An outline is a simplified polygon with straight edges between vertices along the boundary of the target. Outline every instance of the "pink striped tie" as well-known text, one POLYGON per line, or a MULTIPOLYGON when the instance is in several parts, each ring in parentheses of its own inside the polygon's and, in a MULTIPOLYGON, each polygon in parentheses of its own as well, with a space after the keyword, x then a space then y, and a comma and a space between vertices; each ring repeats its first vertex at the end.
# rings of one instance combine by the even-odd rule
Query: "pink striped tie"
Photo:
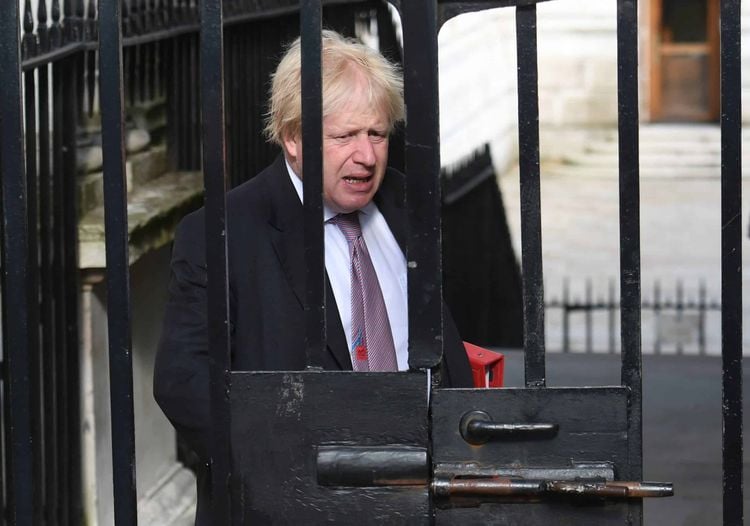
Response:
POLYGON ((377 276, 362 234, 357 211, 349 214, 340 214, 330 220, 340 228, 349 243, 351 261, 351 274, 352 348, 350 352, 354 371, 397 371, 396 353, 386 308, 377 276))

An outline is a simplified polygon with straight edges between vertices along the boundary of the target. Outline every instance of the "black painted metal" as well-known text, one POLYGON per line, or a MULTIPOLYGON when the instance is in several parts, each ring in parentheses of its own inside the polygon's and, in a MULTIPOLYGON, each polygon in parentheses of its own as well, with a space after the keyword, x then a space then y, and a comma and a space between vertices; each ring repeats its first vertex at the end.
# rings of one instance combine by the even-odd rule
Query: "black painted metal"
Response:
POLYGON ((136 501, 134 415, 133 402, 133 378, 131 350, 131 324, 129 271, 127 196, 125 177, 125 151, 123 85, 121 34, 121 4, 119 0, 99 0, 100 27, 99 68, 101 101, 106 243, 108 326, 112 428, 112 450, 115 523, 119 525, 137 525, 136 501))
POLYGON ((28 308, 28 248, 29 244, 23 134, 20 41, 20 16, 18 2, 7 2, 0 4, 0 76, 3 80, 4 94, 0 101, 0 177, 2 184, 3 242, 2 258, 3 262, 2 279, 3 363, 7 372, 3 385, 4 389, 3 398, 8 400, 8 413, 5 419, 5 439, 10 455, 7 461, 9 480, 6 486, 8 515, 10 522, 16 524, 30 524, 33 519, 34 493, 32 434, 30 412, 31 407, 28 308))
POLYGON ((201 107, 204 181, 206 193, 206 236, 207 292, 211 410, 213 429, 213 440, 211 445, 212 517, 214 524, 230 524, 231 504, 229 487, 231 468, 230 421, 230 409, 228 395, 229 371, 231 367, 229 325, 227 240, 226 205, 227 177, 226 177, 224 109, 222 2, 201 2, 200 9, 201 30, 200 47, 201 107))
POLYGON ((741 81, 741 53, 740 2, 736 0, 722 0, 720 5, 721 53, 721 182, 722 208, 721 214, 722 250, 722 387, 723 441, 723 525, 728 526, 740 526, 744 520, 743 497, 742 361, 743 343, 742 318, 742 214, 741 201, 742 196, 741 81))
POLYGON ((78 209, 77 205, 78 187, 70 182, 75 180, 77 173, 76 153, 77 139, 76 127, 81 113, 77 105, 78 97, 74 89, 83 90, 82 69, 74 69, 73 64, 83 64, 83 54, 71 59, 72 64, 65 69, 65 98, 68 102, 64 108, 63 115, 67 125, 63 127, 63 139, 64 185, 60 192, 62 196, 62 244, 59 253, 63 258, 64 272, 60 277, 63 282, 65 291, 60 302, 64 313, 63 335, 65 391, 60 393, 66 404, 64 415, 67 428, 65 435, 60 442, 64 451, 61 456, 65 470, 66 476, 61 487, 64 498, 62 505, 62 525, 78 525, 82 522, 81 483, 81 464, 75 460, 81 458, 79 394, 80 390, 78 352, 79 347, 78 328, 79 292, 78 253, 78 209))
POLYGON ((522 278, 524 305, 524 330, 525 382, 528 387, 542 387, 546 384, 544 334, 543 279, 539 153, 539 128, 536 26, 536 5, 516 8, 516 30, 518 73, 519 162, 521 194, 522 278))
MULTIPOLYGON (((42 295, 42 352, 44 392, 43 399, 43 427, 47 437, 57 436, 56 413, 54 409, 56 386, 55 364, 57 344, 54 327, 55 319, 55 304, 53 300, 55 288, 54 260, 54 231, 53 200, 54 192, 50 161, 51 144, 49 130, 50 126, 49 87, 49 66, 44 65, 38 71, 39 111, 39 190, 40 212, 40 258, 42 277, 41 291, 42 295)), ((45 518, 49 523, 51 513, 56 507, 57 472, 54 451, 54 441, 48 438, 44 443, 44 468, 45 518)))
POLYGON ((481 445, 493 441, 542 440, 547 440, 557 436, 560 426, 556 423, 496 423, 489 414, 483 411, 472 410, 465 413, 461 418, 459 425, 461 435, 467 443, 474 445, 481 445))
MULTIPOLYGON (((597 388, 550 388, 540 389, 462 390, 440 389, 433 391, 431 407, 433 475, 436 481, 466 480, 499 477, 572 481, 607 468, 618 480, 627 469, 628 433, 628 390, 622 387, 597 388), (462 435, 460 424, 468 409, 486 413, 495 424, 516 425, 558 424, 558 434, 542 439, 532 436, 475 445, 468 443, 462 435)), ((435 524, 570 524, 625 525, 629 504, 615 501, 576 502, 555 498, 535 499, 521 506, 517 500, 510 502, 487 495, 470 495, 464 492, 463 498, 436 501, 435 524)), ((442 492, 450 493, 450 488, 442 488, 442 492)))
POLYGON ((443 325, 441 240, 440 229, 440 190, 439 111, 437 57, 437 19, 435 0, 411 0, 401 5, 403 29, 405 102, 406 109, 405 152, 405 166, 407 177, 406 201, 408 213, 408 235, 406 253, 408 272, 409 348, 409 365, 411 369, 428 369, 439 365, 443 351, 443 325))
MULTIPOLYGON (((66 61, 60 61, 52 66, 53 103, 52 168, 52 205, 53 281, 53 298, 64 297, 64 286, 60 277, 64 272, 62 252, 63 234, 63 189, 65 184, 64 161, 64 142, 63 138, 65 126, 64 111, 66 103, 64 82, 66 61)), ((55 389, 51 403, 51 409, 54 414, 54 425, 56 436, 64 436, 66 431, 65 408, 66 410, 65 397, 58 394, 66 391, 66 381, 64 368, 63 329, 65 325, 64 302, 54 301, 53 321, 54 355, 49 367, 54 367, 52 373, 55 389)), ((61 456, 64 452, 60 441, 55 440, 51 449, 55 483, 53 494, 54 508, 50 507, 50 514, 55 520, 59 520, 63 497, 61 487, 65 480, 64 461, 61 456)))
POLYGON ((426 485, 429 479, 430 471, 427 449, 410 446, 354 446, 343 445, 339 446, 317 446, 316 467, 318 484, 325 486, 344 487, 350 486, 359 487, 388 486, 400 485, 405 486, 426 485))
MULTIPOLYGON (((428 447, 427 393, 425 374, 320 372, 261 373, 233 372, 231 383, 233 463, 233 498, 242 503, 235 511, 234 524, 356 524, 369 525, 390 524, 407 525, 430 524, 429 495, 426 483, 413 485, 361 486, 343 488, 319 485, 317 470, 320 446, 332 448, 359 446, 383 451, 384 447, 426 451, 428 447)), ((418 469, 419 479, 423 479, 422 471, 418 469)))
MULTIPOLYGON (((38 4, 38 46, 30 29, 30 3, 25 4, 24 63, 19 63, 17 16, 4 16, 18 7, 10 3, 0 8, 0 29, 15 28, 15 33, 3 31, 1 73, 7 89, 18 89, 18 97, 3 97, 1 156, 4 218, 4 418, 12 441, 6 483, 11 496, 14 512, 30 510, 27 498, 50 524, 79 524, 75 493, 80 486, 77 473, 75 158, 77 109, 91 109, 94 95, 91 63, 84 76, 85 55, 90 61, 96 51, 91 0, 84 20, 83 0, 52 1, 52 27, 47 28, 46 3, 38 4), (19 407, 25 403, 28 414, 20 419, 33 422, 34 408, 44 406, 43 432, 56 438, 32 444, 17 441, 19 407), (44 400, 30 401, 34 374, 14 374, 18 367, 34 370, 36 337, 27 330, 41 324, 44 400), (29 480, 44 472, 44 508, 38 507, 41 486, 19 494, 19 466, 31 464, 29 480), (23 169, 23 136, 20 127, 20 77, 17 72, 26 71, 27 169, 23 169), (47 64, 53 63, 53 118, 49 121, 47 64), (38 249, 26 239, 38 220, 42 245, 38 249), (43 452, 44 464, 33 466, 30 451, 43 452), (41 287, 33 282, 37 272, 34 258, 39 256, 41 287), (39 77, 38 106, 34 104, 34 76, 39 77), (38 291, 41 291, 41 314, 33 313, 38 291), (38 144, 35 142, 34 111, 38 107, 38 144), (23 289, 13 288, 10 277, 28 277, 30 281, 14 280, 23 289), (12 323, 22 312, 25 325, 12 323), (24 181, 28 184, 28 201, 24 201, 24 181)), ((618 478, 638 480, 641 474, 640 262, 638 228, 637 12, 636 0, 618 0, 623 388, 568 391, 538 389, 449 395, 436 391, 434 428, 436 473, 456 473, 459 460, 439 461, 447 439, 474 459, 535 458, 573 473, 570 450, 595 456, 617 468, 618 478), (564 421, 559 436, 522 445, 514 439, 539 428, 521 421, 560 407, 556 413, 603 424, 584 438, 593 442, 563 443, 571 430, 564 421), (494 416, 490 424, 473 423, 473 433, 507 433, 496 452, 492 443, 470 447, 460 433, 457 418, 476 408, 494 416), (504 422, 485 403, 501 403, 504 422), (546 453, 541 449, 549 439, 555 443, 546 453)), ((127 221, 124 214, 121 43, 126 45, 127 95, 132 103, 148 102, 169 81, 170 129, 180 129, 169 139, 174 148, 174 167, 199 168, 199 132, 197 1, 159 2, 159 14, 155 0, 102 1, 102 47, 118 58, 101 69, 109 241, 118 260, 110 266, 110 310, 124 323, 109 330, 121 362, 113 363, 113 426, 123 425, 128 432, 114 431, 115 440, 126 440, 113 454, 124 460, 115 469, 119 524, 135 521, 127 293, 127 221), (133 6, 124 22, 127 37, 124 43, 117 30, 117 9, 133 6), (164 81, 156 65, 162 59, 173 69, 164 81)), ((516 5, 519 38, 519 131, 526 217, 539 223, 539 178, 535 0, 393 2, 401 7, 405 20, 406 94, 409 117, 407 168, 410 177, 408 200, 412 211, 408 261, 410 262, 411 368, 427 368, 438 364, 441 324, 436 25, 459 12, 516 5)), ((256 465, 280 458, 310 471, 288 486, 312 484, 315 464, 333 449, 366 466, 378 455, 395 452, 390 430, 406 424, 412 432, 405 446, 394 447, 410 454, 427 450, 427 397, 423 375, 359 375, 320 373, 236 375, 237 385, 231 388, 243 421, 232 429, 240 444, 255 448, 256 465), (262 433, 262 443, 254 444, 258 431, 277 418, 281 427, 301 424, 310 431, 300 434, 262 433), (352 421, 378 427, 357 437, 352 421), (376 406, 392 399, 400 417, 376 406), (262 410, 247 424, 247 402, 262 410), (363 383, 372 382, 371 397, 362 397, 363 383), (361 457, 354 447, 372 448, 361 457), (363 408, 351 408, 352 400, 360 400, 363 408)), ((725 524, 742 524, 739 0, 724 0, 722 4, 723 301, 725 524)), ((222 3, 202 3, 204 166, 208 193, 208 244, 214 361, 211 363, 215 425, 214 487, 219 524, 227 524, 230 422, 226 394, 229 368, 227 311, 224 193, 227 187, 223 151, 222 3)), ((233 184, 256 172, 251 170, 236 179, 234 168, 250 165, 264 147, 258 138, 246 149, 243 142, 261 126, 257 111, 265 101, 263 90, 254 86, 251 97, 234 87, 266 77, 274 54, 263 43, 280 40, 282 22, 277 27, 271 19, 296 16, 298 2, 258 3, 227 1, 225 22, 239 33, 228 52, 233 91, 230 161, 233 184)), ((519 516, 517 523, 545 522, 556 509, 555 523, 641 523, 641 511, 637 502, 624 512, 624 504, 570 509, 557 500, 539 506, 544 512, 526 506, 509 510, 519 516)), ((420 521, 432 514, 422 477, 408 499, 391 488, 380 488, 394 500, 374 513, 363 505, 359 522, 382 522, 388 506, 405 507, 420 521)), ((541 388, 544 385, 543 319, 527 313, 527 384, 541 388)), ((313 210, 307 247, 316 252, 320 266, 311 271, 315 292, 308 304, 323 309, 321 206, 309 194, 310 187, 306 178, 306 201, 313 210)), ((352 500, 349 490, 316 487, 297 499, 297 494, 282 495, 306 511, 308 503, 336 513, 350 513, 336 499, 352 500)), ((306 4, 316 15, 312 19, 303 13, 304 52, 319 62, 320 3, 310 0, 306 4)), ((440 510, 437 523, 460 522, 470 511, 472 522, 489 521, 496 504, 472 510, 449 507, 440 510)), ((273 514, 288 512, 278 505, 278 494, 244 493, 264 481, 253 480, 256 467, 234 488, 242 498, 255 499, 258 494, 273 514)), ((531 310, 541 309, 541 259, 524 272, 534 280, 539 302, 529 291, 527 305, 531 310)), ((317 130, 304 136, 307 146, 320 136, 319 112, 306 110, 317 130)), ((541 251, 541 237, 524 244, 524 257, 541 251)), ((319 103, 319 79, 305 92, 319 103)), ((322 316, 309 326, 317 333, 323 330, 322 316)), ((505 470, 474 463, 472 469, 505 470)), ((539 235, 539 227, 528 228, 531 239, 539 235)), ((326 469, 335 476, 337 468, 325 460, 326 469)), ((367 488, 362 495, 381 497, 367 488)), ((243 521, 260 508, 250 508, 243 521)))
MULTIPOLYGON (((34 520, 37 524, 41 520, 42 506, 42 459, 42 436, 40 346, 40 333, 38 329, 40 322, 40 310, 39 293, 40 285, 39 262, 39 246, 35 237, 30 236, 28 247, 28 269, 27 280, 29 304, 28 316, 29 334, 29 371, 31 432, 33 443, 33 502, 34 520)), ((36 87, 34 72, 27 72, 23 74, 24 82, 25 153, 27 196, 27 223, 30 232, 36 232, 38 227, 38 193, 37 186, 38 168, 37 164, 36 87)), ((27 4, 24 41, 28 42, 30 34, 30 5, 27 4)))
POLYGON ((321 363, 326 341, 325 310, 325 279, 322 194, 323 190, 322 129, 322 82, 321 59, 321 36, 322 16, 320 0, 301 0, 300 26, 301 30, 301 85, 303 160, 304 174, 303 178, 304 196, 304 253, 306 270, 305 319, 306 353, 308 367, 319 367, 321 363))
MULTIPOLYGON (((641 304, 640 243, 638 97, 638 24, 636 0, 618 0, 617 7, 618 65, 618 127, 619 151, 620 225, 620 274, 622 369, 621 373, 622 385, 630 389, 628 432, 628 463, 622 477, 628 480, 640 480, 642 476, 642 401, 641 304)), ((637 524, 642 523, 642 506, 638 501, 629 505, 629 520, 637 524)))

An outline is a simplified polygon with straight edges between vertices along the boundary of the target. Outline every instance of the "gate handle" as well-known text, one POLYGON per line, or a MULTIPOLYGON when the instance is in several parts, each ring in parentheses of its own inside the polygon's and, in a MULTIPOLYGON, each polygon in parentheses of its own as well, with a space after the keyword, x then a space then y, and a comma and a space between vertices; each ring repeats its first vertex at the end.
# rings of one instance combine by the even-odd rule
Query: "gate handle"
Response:
POLYGON ((553 423, 502 424, 495 423, 487 412, 474 410, 463 415, 459 425, 461 434, 465 441, 473 445, 480 445, 492 441, 533 440, 553 438, 558 434, 559 424, 553 423))

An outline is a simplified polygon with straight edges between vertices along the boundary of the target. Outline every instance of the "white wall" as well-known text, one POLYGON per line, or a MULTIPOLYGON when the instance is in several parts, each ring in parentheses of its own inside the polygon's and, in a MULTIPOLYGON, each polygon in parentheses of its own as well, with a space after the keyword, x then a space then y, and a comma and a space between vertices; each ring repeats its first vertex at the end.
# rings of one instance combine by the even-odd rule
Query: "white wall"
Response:
POLYGON ((440 125, 441 134, 441 161, 444 166, 453 164, 470 154, 485 142, 490 143, 495 164, 499 170, 503 170, 515 161, 517 154, 517 116, 515 26, 514 9, 503 8, 476 13, 465 14, 448 21, 441 30, 439 38, 440 125))
MULTIPOLYGON (((539 95, 541 152, 542 159, 559 159, 566 151, 579 148, 591 139, 617 126, 617 77, 616 2, 597 0, 555 0, 537 4, 539 95)), ((515 160, 517 148, 517 130, 515 16, 515 8, 503 8, 462 15, 446 23, 439 36, 441 153, 443 165, 449 165, 469 154, 486 141, 491 143, 496 164, 501 171, 515 160)), ((639 78, 641 121, 647 121, 649 104, 648 31, 649 0, 639 2, 640 46, 640 65, 639 78)), ((750 122, 750 46, 743 46, 743 101, 743 121, 750 122)), ((750 31, 750 2, 742 5, 743 42, 750 31)))

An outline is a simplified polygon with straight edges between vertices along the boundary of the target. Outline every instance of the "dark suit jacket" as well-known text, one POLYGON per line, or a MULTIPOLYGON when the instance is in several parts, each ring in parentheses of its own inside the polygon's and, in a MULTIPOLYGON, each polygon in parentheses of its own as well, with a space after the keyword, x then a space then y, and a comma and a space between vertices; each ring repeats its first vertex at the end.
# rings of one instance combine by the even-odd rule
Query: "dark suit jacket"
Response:
MULTIPOLYGON (((227 216, 232 368, 238 370, 287 371, 304 369, 306 365, 303 306, 305 274, 303 250, 303 208, 289 179, 283 157, 279 157, 274 163, 254 178, 228 193, 227 216)), ((168 301, 161 340, 155 364, 154 385, 155 398, 171 422, 203 461, 207 463, 210 438, 208 341, 207 323, 204 213, 202 209, 185 217, 178 227, 174 243, 168 301)), ((404 247, 406 221, 403 205, 404 177, 401 173, 389 170, 375 200, 400 245, 404 247)), ((323 368, 333 370, 352 370, 346 340, 331 287, 327 284, 327 350, 323 357, 323 368)), ((471 387, 471 372, 460 339, 450 316, 446 316, 443 386, 471 387)), ((208 476, 199 474, 199 506, 197 524, 208 524, 208 476)))

